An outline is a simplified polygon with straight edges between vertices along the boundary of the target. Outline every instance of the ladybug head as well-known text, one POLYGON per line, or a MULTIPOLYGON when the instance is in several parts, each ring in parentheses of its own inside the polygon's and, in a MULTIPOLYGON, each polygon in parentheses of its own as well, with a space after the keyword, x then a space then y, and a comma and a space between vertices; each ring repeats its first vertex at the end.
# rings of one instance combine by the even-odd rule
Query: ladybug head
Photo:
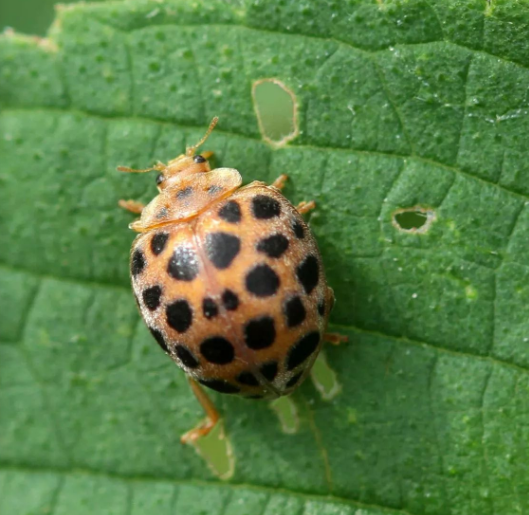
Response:
POLYGON ((196 150, 205 142, 218 122, 218 117, 214 117, 208 129, 202 139, 196 144, 187 148, 185 153, 172 160, 166 165, 160 162, 151 168, 138 170, 125 167, 118 167, 118 170, 126 172, 146 172, 156 170, 160 172, 156 178, 156 183, 160 191, 175 182, 171 180, 177 176, 179 177, 211 171, 207 158, 211 156, 213 152, 204 152, 201 154, 195 154, 196 150))
POLYGON ((180 176, 183 174, 188 175, 210 171, 209 162, 208 164, 207 158, 213 154, 210 152, 205 152, 201 154, 195 154, 196 150, 205 142, 215 127, 218 121, 218 117, 214 117, 211 122, 208 129, 199 142, 192 146, 187 148, 185 153, 170 161, 162 173, 166 180, 177 174, 180 176))

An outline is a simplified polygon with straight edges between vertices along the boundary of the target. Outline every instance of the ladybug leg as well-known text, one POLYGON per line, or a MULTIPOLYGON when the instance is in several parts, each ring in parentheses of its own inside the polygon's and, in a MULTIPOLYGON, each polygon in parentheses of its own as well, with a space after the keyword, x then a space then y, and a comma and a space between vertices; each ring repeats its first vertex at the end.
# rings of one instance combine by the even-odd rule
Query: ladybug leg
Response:
POLYGON ((342 335, 338 333, 324 333, 323 337, 324 341, 325 341, 332 344, 333 345, 338 345, 342 343, 344 343, 348 341, 348 337, 344 335, 342 335))
POLYGON ((144 209, 145 205, 137 201, 131 200, 119 200, 118 205, 119 203, 119 206, 126 210, 136 214, 141 214, 142 210, 144 209))
POLYGON ((288 177, 286 174, 281 174, 271 185, 271 186, 276 188, 276 189, 280 190, 284 187, 288 177))
MULTIPOLYGON (((344 335, 337 333, 324 333, 323 337, 324 341, 325 341, 333 345, 338 345, 348 341, 348 337, 344 335)), ((327 286, 327 301, 329 306, 328 313, 332 312, 335 302, 335 298, 333 289, 327 286)))
POLYGON ((301 201, 296 207, 297 211, 301 214, 304 214, 310 211, 316 207, 316 203, 313 201, 301 201))
POLYGON ((202 437, 207 435, 215 426, 220 418, 219 414, 210 398, 208 396, 198 383, 193 379, 189 377, 188 380, 192 390, 198 400, 202 406, 206 414, 206 419, 201 423, 181 436, 181 443, 186 444, 192 444, 202 437))

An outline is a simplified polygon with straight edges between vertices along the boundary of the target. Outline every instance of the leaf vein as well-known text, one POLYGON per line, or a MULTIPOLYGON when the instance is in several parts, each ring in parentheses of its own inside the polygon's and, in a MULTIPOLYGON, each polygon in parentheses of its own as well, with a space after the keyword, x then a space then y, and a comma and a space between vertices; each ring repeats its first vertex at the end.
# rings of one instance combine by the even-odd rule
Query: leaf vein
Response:
MULTIPOLYGON (((460 168, 437 161, 433 159, 411 154, 400 154, 386 151, 349 148, 344 147, 319 146, 312 144, 302 144, 300 145, 289 145, 288 148, 302 150, 306 149, 324 152, 339 152, 356 154, 361 155, 390 157, 401 160, 413 160, 441 168, 478 182, 507 193, 513 197, 529 201, 529 194, 524 194, 490 180, 482 178, 460 168)), ((130 117, 118 115, 113 115, 97 113, 74 109, 70 110, 59 108, 52 108, 42 107, 37 109, 33 108, 28 108, 19 107, 15 108, 2 110, 2 114, 8 113, 27 112, 31 113, 40 111, 58 114, 72 113, 103 120, 132 120, 158 123, 169 126, 178 127, 184 130, 194 130, 198 128, 204 129, 202 125, 196 126, 176 122, 174 123, 154 118, 134 116, 130 117)), ((261 139, 228 131, 223 131, 220 129, 216 129, 217 133, 261 142, 261 139)))
POLYGON ((392 339, 401 342, 406 345, 411 345, 423 348, 430 348, 434 350, 454 356, 458 356, 468 358, 474 358, 482 361, 489 362, 495 365, 507 367, 525 374, 529 373, 529 367, 502 359, 497 358, 491 355, 484 355, 474 354, 469 352, 452 349, 443 346, 412 338, 363 328, 358 326, 332 323, 329 325, 337 329, 369 335, 379 338, 392 339))
MULTIPOLYGON (((259 28, 250 25, 225 22, 227 23, 196 23, 198 24, 187 23, 184 25, 176 23, 159 23, 127 30, 120 28, 108 23, 101 24, 116 31, 126 34, 154 28, 167 26, 184 27, 204 27, 213 28, 217 27, 221 28, 226 27, 242 28, 251 31, 272 34, 277 34, 338 43, 360 52, 375 54, 387 51, 393 48, 402 47, 417 47, 434 44, 439 44, 452 45, 455 47, 469 50, 474 53, 501 60, 527 70, 529 70, 529 66, 512 58, 508 58, 502 55, 493 53, 482 48, 480 49, 450 40, 446 40, 444 36, 439 39, 424 40, 418 42, 396 43, 391 43, 384 47, 376 49, 372 49, 356 45, 347 40, 334 37, 326 37, 301 33, 292 31, 286 32, 278 30, 259 28)), ((442 26, 440 26, 440 32, 442 33, 442 26)), ((436 17, 438 18, 437 12, 435 12, 436 17)))
POLYGON ((193 479, 177 479, 172 476, 146 475, 126 475, 113 472, 100 471, 85 467, 70 467, 66 468, 34 466, 30 468, 26 465, 17 465, 0 461, 0 471, 34 474, 45 473, 52 473, 63 476, 71 474, 80 477, 84 476, 101 479, 105 478, 123 481, 132 484, 141 482, 146 483, 156 483, 160 482, 169 483, 178 487, 187 486, 222 488, 230 489, 231 493, 244 489, 272 496, 279 494, 287 495, 301 499, 305 502, 313 501, 341 503, 354 509, 377 509, 382 510, 388 515, 418 515, 405 510, 401 510, 379 504, 367 503, 343 497, 325 494, 325 495, 309 493, 292 489, 263 486, 241 482, 237 483, 232 482, 228 483, 213 480, 193 479))

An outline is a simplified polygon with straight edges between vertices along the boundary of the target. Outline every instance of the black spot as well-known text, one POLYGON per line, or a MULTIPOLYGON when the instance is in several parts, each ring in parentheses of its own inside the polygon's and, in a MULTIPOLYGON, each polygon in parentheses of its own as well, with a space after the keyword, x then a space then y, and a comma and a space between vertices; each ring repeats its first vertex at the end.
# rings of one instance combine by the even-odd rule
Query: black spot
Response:
POLYGON ((136 276, 142 272, 146 264, 144 255, 142 251, 137 250, 132 254, 131 265, 131 275, 136 276))
POLYGON ((205 359, 212 363, 224 365, 233 361, 235 353, 233 346, 229 341, 222 337, 209 337, 201 343, 200 348, 201 352, 205 359))
POLYGON ((246 276, 246 287, 249 292, 258 297, 265 297, 273 295, 277 292, 280 282, 279 278, 275 272, 266 264, 264 264, 255 266, 246 276))
POLYGON ((299 296, 295 296, 284 303, 284 311, 288 327, 295 327, 301 324, 305 320, 306 316, 306 311, 304 306, 299 296))
POLYGON ((248 347, 254 350, 260 350, 271 346, 275 340, 276 334, 274 320, 268 316, 264 316, 252 320, 245 325, 245 340, 248 347))
POLYGON ((301 378, 303 374, 303 372, 300 372, 294 376, 286 383, 286 387, 288 388, 292 387, 298 383, 301 378))
POLYGON ((177 199, 180 200, 184 199, 192 195, 193 191, 193 188, 189 186, 188 186, 183 189, 178 191, 176 195, 177 199))
POLYGON ((178 280, 187 281, 191 281, 196 278, 198 271, 198 260, 196 254, 190 247, 180 246, 175 249, 171 258, 168 264, 167 271, 170 276, 178 280))
POLYGON ((163 173, 159 173, 156 178, 156 184, 159 185, 164 181, 164 177, 163 173))
POLYGON ((166 311, 167 323, 179 333, 183 333, 187 331, 191 325, 193 317, 191 308, 186 300, 178 300, 167 306, 166 311))
POLYGON ((232 200, 224 205, 218 212, 219 216, 226 221, 232 223, 236 223, 240 222, 241 218, 241 210, 239 205, 236 201, 232 200))
POLYGON ((214 300, 210 298, 205 298, 204 297, 202 306, 203 310, 203 313, 206 318, 209 319, 213 318, 218 315, 218 308, 214 300))
POLYGON ((241 244, 239 238, 230 234, 222 232, 218 232, 216 233, 208 234, 206 238, 206 251, 209 258, 215 266, 217 268, 222 270, 230 266, 230 265, 239 252, 241 244))
POLYGON ((180 345, 176 345, 174 349, 177 356, 183 364, 185 366, 192 369, 197 368, 199 364, 198 360, 188 348, 184 346, 179 344, 180 345))
POLYGON ((250 386, 259 386, 259 384, 258 380, 253 373, 249 372, 242 372, 237 376, 236 380, 241 384, 247 385, 250 386))
POLYGON ((318 283, 319 279, 319 266, 317 258, 313 255, 309 255, 297 268, 296 271, 297 277, 300 282, 308 295, 311 293, 318 283))
POLYGON ((205 386, 221 393, 231 394, 235 394, 240 392, 239 388, 227 382, 222 380, 212 379, 199 379, 200 383, 205 386))
POLYGON ((160 303, 160 299, 162 292, 162 290, 160 286, 157 285, 152 287, 145 289, 142 294, 143 300, 145 304, 149 310, 153 311, 159 307, 160 303))
POLYGON ((207 190, 208 194, 213 195, 214 195, 222 191, 223 189, 223 187, 216 185, 210 185, 207 190))
POLYGON ((289 245, 289 241, 284 235, 280 234, 276 234, 274 235, 260 240, 256 247, 258 251, 262 252, 272 258, 279 258, 287 249, 289 245))
POLYGON ((222 300, 224 307, 228 310, 232 311, 237 309, 239 304, 239 299, 237 295, 232 291, 228 289, 227 289, 223 292, 222 296, 222 300))
POLYGON ((162 219, 167 217, 168 215, 168 209, 165 207, 164 207, 157 213, 156 218, 158 219, 162 219))
POLYGON ((169 237, 169 233, 162 232, 160 233, 156 233, 151 240, 150 244, 151 250, 153 254, 158 255, 164 251, 167 241, 169 237))
POLYGON ((256 195, 252 200, 252 210, 255 218, 260 219, 269 219, 280 215, 281 211, 281 207, 279 202, 275 199, 269 196, 263 195, 256 195))
POLYGON ((262 399, 265 397, 262 395, 252 395, 245 397, 248 399, 254 399, 259 400, 257 399, 262 399))
POLYGON ((305 361, 317 348, 319 344, 320 338, 319 332, 315 331, 304 336, 295 344, 290 349, 287 360, 287 369, 292 370, 305 361))
POLYGON ((318 312, 320 316, 324 316, 325 312, 325 304, 324 300, 320 300, 322 301, 319 301, 317 306, 318 312))
POLYGON ((154 328, 150 327, 148 327, 148 328, 152 335, 155 339, 164 352, 168 353, 169 351, 166 343, 162 333, 158 330, 154 328))
POLYGON ((298 220, 293 220, 292 227, 295 234, 298 239, 303 239, 305 235, 305 231, 303 226, 301 222, 298 220))
POLYGON ((264 364, 260 367, 260 371, 263 376, 270 382, 274 380, 277 374, 278 370, 278 363, 274 361, 275 362, 269 362, 264 364))
POLYGON ((206 159, 201 155, 195 155, 193 159, 195 163, 202 163, 206 162, 206 159))

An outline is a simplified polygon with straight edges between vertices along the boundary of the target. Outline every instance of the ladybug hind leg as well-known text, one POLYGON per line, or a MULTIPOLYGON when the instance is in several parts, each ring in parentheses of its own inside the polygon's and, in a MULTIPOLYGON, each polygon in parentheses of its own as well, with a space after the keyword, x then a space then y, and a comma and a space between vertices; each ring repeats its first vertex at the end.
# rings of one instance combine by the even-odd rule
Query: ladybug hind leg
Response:
POLYGON ((208 435, 215 426, 219 420, 219 414, 213 403, 206 393, 196 381, 190 377, 187 378, 193 392, 203 408, 206 415, 206 419, 198 425, 181 436, 181 443, 186 444, 192 444, 202 437, 208 435))

